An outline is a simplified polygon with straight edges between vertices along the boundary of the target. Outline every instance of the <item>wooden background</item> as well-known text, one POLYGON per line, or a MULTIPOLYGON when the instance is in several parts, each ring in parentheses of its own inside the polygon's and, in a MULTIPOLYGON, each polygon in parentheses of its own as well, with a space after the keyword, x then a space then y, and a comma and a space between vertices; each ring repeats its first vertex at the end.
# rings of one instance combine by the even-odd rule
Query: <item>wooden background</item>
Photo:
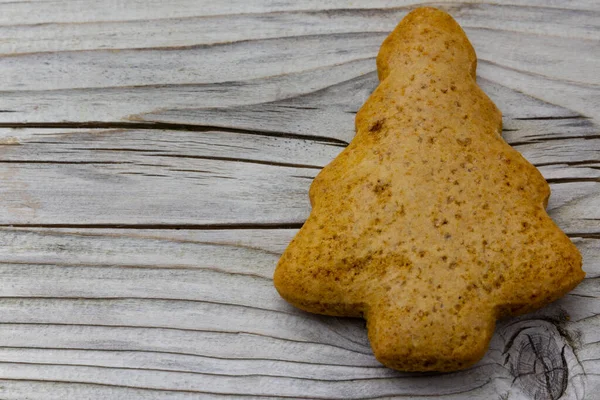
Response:
POLYGON ((0 9, 0 399, 106 399, 293 398, 328 399, 405 398, 529 400, 599 399, 600 393, 600 1, 519 0, 434 3, 449 12, 463 25, 479 55, 478 82, 504 113, 504 138, 540 169, 551 185, 550 214, 582 251, 587 279, 564 299, 532 315, 500 323, 487 356, 471 370, 449 374, 401 374, 380 366, 370 352, 363 321, 307 315, 286 304, 272 287, 271 276, 278 257, 309 213, 307 191, 312 178, 352 139, 354 114, 376 85, 375 58, 382 40, 417 1, 267 0, 263 1, 153 0, 1 0, 0 9))

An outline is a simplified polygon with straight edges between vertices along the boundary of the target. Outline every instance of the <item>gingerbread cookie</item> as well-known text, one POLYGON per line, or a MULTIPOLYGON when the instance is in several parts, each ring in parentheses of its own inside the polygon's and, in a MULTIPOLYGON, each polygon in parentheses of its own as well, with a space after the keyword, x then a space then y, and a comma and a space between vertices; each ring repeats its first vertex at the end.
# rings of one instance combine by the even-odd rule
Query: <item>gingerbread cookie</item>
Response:
POLYGON ((275 271, 274 284, 283 298, 303 310, 328 315, 366 318, 369 338, 375 355, 386 366, 405 371, 449 371, 465 368, 477 362, 485 353, 498 318, 530 312, 563 296, 584 278, 579 251, 544 211, 551 191, 540 172, 501 138, 501 113, 478 86, 475 79, 476 55, 462 28, 446 13, 432 8, 420 8, 407 15, 384 42, 377 59, 380 84, 356 116, 356 136, 349 146, 315 178, 309 191, 313 212, 283 255, 275 271))

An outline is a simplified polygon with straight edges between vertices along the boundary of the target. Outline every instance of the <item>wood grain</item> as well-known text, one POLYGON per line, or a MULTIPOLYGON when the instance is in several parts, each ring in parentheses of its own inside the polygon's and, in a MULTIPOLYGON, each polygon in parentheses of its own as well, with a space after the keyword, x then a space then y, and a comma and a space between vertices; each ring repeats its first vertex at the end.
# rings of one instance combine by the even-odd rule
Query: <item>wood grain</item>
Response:
POLYGON ((384 37, 417 2, 409 1, 201 1, 179 0, 164 2, 11 0, 0 3, 0 399, 117 399, 280 398, 362 399, 367 398, 520 399, 588 399, 600 390, 600 300, 600 78, 600 3, 593 0, 569 1, 437 2, 464 26, 479 55, 478 82, 504 113, 504 137, 542 172, 551 185, 550 214, 582 251, 587 279, 565 298, 535 313, 500 323, 487 356, 471 370, 444 375, 404 374, 385 369, 372 357, 363 321, 308 315, 286 304, 272 287, 271 274, 279 256, 309 213, 308 188, 315 175, 344 148, 354 135, 354 115, 377 84, 374 58, 384 37))

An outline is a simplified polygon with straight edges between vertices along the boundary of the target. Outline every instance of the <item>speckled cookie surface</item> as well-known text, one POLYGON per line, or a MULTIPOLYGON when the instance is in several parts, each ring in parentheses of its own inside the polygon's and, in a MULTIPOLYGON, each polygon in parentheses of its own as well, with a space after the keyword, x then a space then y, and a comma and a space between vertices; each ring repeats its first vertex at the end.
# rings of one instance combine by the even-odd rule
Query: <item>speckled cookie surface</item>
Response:
POLYGON ((477 362, 486 352, 497 318, 532 311, 564 295, 584 278, 581 256, 576 248, 544 211, 550 191, 540 172, 501 138, 501 113, 475 82, 476 54, 462 29, 447 13, 431 8, 420 8, 408 14, 384 42, 377 59, 380 84, 356 116, 356 136, 349 146, 315 178, 309 191, 313 212, 283 255, 275 271, 274 284, 283 298, 305 311, 338 316, 361 316, 367 319, 368 334, 375 355, 385 366, 406 371, 449 371, 465 368, 477 362))

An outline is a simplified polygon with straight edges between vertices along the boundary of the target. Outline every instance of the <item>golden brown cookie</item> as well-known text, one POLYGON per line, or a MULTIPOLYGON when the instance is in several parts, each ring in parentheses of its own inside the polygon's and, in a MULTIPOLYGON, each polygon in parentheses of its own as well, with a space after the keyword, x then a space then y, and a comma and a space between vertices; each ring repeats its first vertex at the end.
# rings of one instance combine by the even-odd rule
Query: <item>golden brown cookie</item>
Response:
POLYGON ((540 172, 501 138, 501 113, 475 82, 476 55, 462 28, 446 13, 432 8, 420 8, 407 15, 384 42, 377 59, 380 84, 356 116, 356 136, 349 146, 315 178, 309 191, 313 212, 283 255, 274 274, 275 285, 282 297, 302 310, 329 315, 367 318, 368 335, 375 355, 385 366, 406 371, 449 371, 465 368, 477 362, 485 353, 498 318, 529 312, 563 296, 584 278, 579 251, 544 211, 551 190, 540 172))

